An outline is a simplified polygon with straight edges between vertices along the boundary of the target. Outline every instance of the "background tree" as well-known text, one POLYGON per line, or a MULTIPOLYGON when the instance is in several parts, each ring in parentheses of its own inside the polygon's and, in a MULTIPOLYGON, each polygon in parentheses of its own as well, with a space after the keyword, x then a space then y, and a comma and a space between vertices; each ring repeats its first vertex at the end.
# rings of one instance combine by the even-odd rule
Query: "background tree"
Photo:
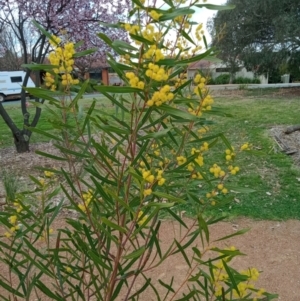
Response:
POLYGON ((299 56, 300 44, 300 2, 296 0, 267 0, 263 1, 257 0, 228 0, 226 4, 232 4, 236 6, 235 10, 227 11, 219 11, 211 21, 209 29, 213 36, 212 43, 219 51, 219 57, 229 66, 233 65, 234 59, 237 58, 244 62, 247 68, 259 74, 269 72, 285 63, 292 58, 295 59, 299 56))
MULTIPOLYGON (((81 50, 87 49, 93 46, 97 49, 93 55, 93 59, 81 60, 77 62, 84 70, 88 69, 91 63, 96 60, 100 62, 105 61, 106 57, 107 46, 100 42, 100 38, 96 40, 96 34, 102 29, 99 25, 99 21, 112 23, 122 20, 125 16, 130 5, 128 0, 116 1, 108 1, 94 0, 90 1, 74 0, 35 0, 31 1, 21 0, 7 0, 5 1, 0 1, 0 27, 7 32, 13 33, 19 44, 18 52, 21 57, 21 61, 26 64, 31 62, 39 64, 43 63, 49 50, 49 45, 44 34, 38 31, 32 24, 32 20, 34 20, 49 32, 55 34, 63 32, 65 36, 73 41, 84 41, 80 47, 81 50), (32 34, 34 43, 26 35, 29 30, 32 34)), ((0 114, 12 132, 17 151, 22 152, 29 151, 29 143, 32 132, 27 128, 36 126, 40 117, 41 111, 39 107, 36 107, 35 114, 31 117, 26 105, 26 95, 23 89, 21 96, 21 108, 23 119, 23 128, 18 128, 0 102, 0 114)), ((126 32, 113 30, 107 33, 112 40, 126 38, 126 32)), ((31 71, 26 69, 26 75, 22 86, 26 86, 31 71)), ((35 78, 37 86, 40 85, 40 76, 36 74, 35 78)), ((35 99, 36 103, 44 100, 35 99)))

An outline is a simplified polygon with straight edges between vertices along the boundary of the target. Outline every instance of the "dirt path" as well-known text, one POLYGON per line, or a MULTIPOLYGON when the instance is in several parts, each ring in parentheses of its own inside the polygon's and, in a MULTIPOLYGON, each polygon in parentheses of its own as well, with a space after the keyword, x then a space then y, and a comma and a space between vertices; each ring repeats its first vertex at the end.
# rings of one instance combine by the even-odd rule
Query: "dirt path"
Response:
MULTIPOLYGON (((254 287, 263 288, 270 292, 280 294, 278 300, 287 301, 300 301, 300 221, 295 221, 291 220, 286 222, 270 221, 255 221, 248 219, 241 218, 230 222, 222 222, 211 227, 211 240, 213 240, 245 228, 251 228, 251 230, 245 234, 226 241, 227 246, 234 246, 242 252, 248 255, 235 258, 232 262, 233 267, 239 270, 255 267, 262 272, 258 281, 254 287)), ((174 274, 174 287, 178 288, 181 283, 186 276, 187 266, 181 255, 177 255, 168 260, 161 266, 154 271, 150 272, 148 276, 152 278, 154 282, 160 279, 166 283, 174 274)), ((170 221, 164 221, 161 228, 160 237, 162 250, 167 249, 174 234, 178 237, 179 229, 177 223, 170 221)), ((151 290, 143 295, 141 300, 145 300, 152 301, 156 300, 155 296, 151 290)), ((133 288, 137 291, 141 285, 137 282, 133 288)), ((6 295, 0 287, 0 298, 6 295)), ((0 268, 4 277, 5 271, 1 263, 0 268)), ((191 220, 186 219, 185 222, 190 225, 191 220)), ((51 289, 51 283, 44 282, 51 289)), ((56 226, 61 227, 61 222, 57 222, 56 226)), ((47 297, 42 301, 51 301, 47 297)))

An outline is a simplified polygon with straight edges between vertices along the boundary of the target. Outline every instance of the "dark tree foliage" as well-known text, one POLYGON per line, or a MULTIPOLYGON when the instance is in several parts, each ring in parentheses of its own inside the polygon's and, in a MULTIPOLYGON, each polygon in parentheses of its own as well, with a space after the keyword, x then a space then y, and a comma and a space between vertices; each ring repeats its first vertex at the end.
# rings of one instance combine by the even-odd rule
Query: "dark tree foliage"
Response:
POLYGON ((252 70, 258 74, 269 72, 277 68, 284 70, 283 66, 287 66, 287 68, 296 67, 290 62, 299 62, 300 48, 300 0, 228 0, 226 4, 232 4, 237 7, 230 11, 219 11, 210 23, 209 28, 213 38, 212 43, 219 50, 219 56, 233 72, 238 60, 243 61, 248 70, 252 70))

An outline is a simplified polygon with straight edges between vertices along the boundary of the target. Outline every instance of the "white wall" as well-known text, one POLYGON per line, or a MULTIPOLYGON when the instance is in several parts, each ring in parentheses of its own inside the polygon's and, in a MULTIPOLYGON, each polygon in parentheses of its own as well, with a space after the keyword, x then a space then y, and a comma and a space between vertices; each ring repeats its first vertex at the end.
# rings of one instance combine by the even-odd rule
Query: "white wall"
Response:
MULTIPOLYGON (((214 65, 210 68, 212 69, 206 69, 202 70, 203 73, 210 76, 214 79, 220 75, 225 74, 229 74, 229 72, 217 72, 216 70, 219 68, 226 68, 226 66, 219 64, 218 65, 214 65)), ((255 78, 255 74, 251 71, 246 71, 248 70, 244 67, 242 67, 240 71, 236 72, 235 78, 236 77, 241 77, 253 79, 255 78)), ((188 79, 192 78, 197 74, 197 70, 188 70, 187 73, 187 77, 188 79)), ((262 75, 258 77, 260 80, 261 84, 268 84, 268 76, 262 75)))

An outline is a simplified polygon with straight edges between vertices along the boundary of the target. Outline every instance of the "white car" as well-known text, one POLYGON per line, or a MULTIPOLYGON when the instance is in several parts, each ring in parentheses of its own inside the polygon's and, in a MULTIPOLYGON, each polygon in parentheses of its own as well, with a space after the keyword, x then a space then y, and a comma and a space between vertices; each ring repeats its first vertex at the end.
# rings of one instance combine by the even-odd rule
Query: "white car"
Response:
MULTIPOLYGON (((4 101, 7 99, 17 98, 20 97, 23 81, 26 73, 23 71, 4 71, 0 72, 0 102, 4 101)), ((28 80, 27 87, 35 87, 35 85, 31 79, 30 77, 28 80)))

